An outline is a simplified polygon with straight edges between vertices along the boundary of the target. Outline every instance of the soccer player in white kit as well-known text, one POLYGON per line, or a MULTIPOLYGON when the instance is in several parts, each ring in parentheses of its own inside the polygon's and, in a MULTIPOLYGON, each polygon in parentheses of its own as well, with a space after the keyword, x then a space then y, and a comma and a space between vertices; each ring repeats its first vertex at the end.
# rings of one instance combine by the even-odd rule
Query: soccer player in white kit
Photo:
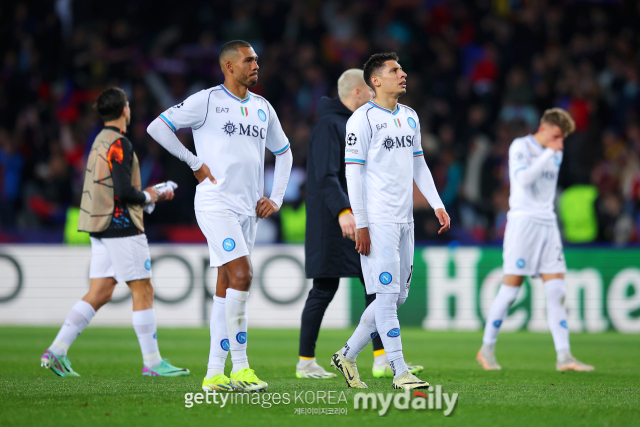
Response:
POLYGON ((258 82, 258 57, 249 43, 242 41, 231 41, 222 47, 219 60, 225 79, 224 84, 200 91, 160 115, 148 128, 149 134, 175 156, 184 161, 191 167, 198 181, 194 205, 197 221, 208 242, 211 268, 218 267, 218 278, 211 317, 211 347, 207 373, 203 381, 203 390, 217 390, 262 391, 269 385, 258 378, 249 365, 247 355, 247 303, 252 277, 250 256, 254 244, 258 219, 265 218, 278 211, 282 203, 293 161, 289 142, 270 103, 260 96, 248 91, 258 82), (265 146, 276 155, 274 182, 270 198, 263 197, 265 146), (185 148, 173 133, 178 129, 187 127, 192 129, 197 157, 185 148), (225 361, 230 350, 233 366, 229 378, 224 373, 225 361))
POLYGON ((510 209, 507 215, 507 222, 503 246, 503 282, 487 316, 482 347, 477 354, 477 361, 486 370, 501 370, 495 358, 495 345, 500 327, 516 297, 525 276, 540 276, 543 280, 547 298, 547 317, 557 353, 556 370, 590 371, 594 368, 575 359, 570 351, 566 311, 563 305, 566 291, 564 279, 566 268, 561 237, 554 211, 554 204, 558 175, 563 156, 563 139, 575 130, 575 124, 568 112, 559 108, 545 110, 536 134, 515 139, 509 148, 510 209))
POLYGON ((345 154, 346 174, 349 197, 356 224, 356 248, 361 255, 361 262, 367 293, 376 293, 376 300, 366 308, 354 333, 343 348, 332 356, 331 365, 343 374, 349 388, 367 388, 366 384, 360 380, 355 359, 365 346, 379 333, 394 375, 393 389, 429 388, 429 384, 410 373, 404 360, 397 311, 407 298, 413 267, 414 242, 413 203, 413 180, 434 209, 441 226, 439 233, 447 232, 451 224, 423 156, 419 119, 415 111, 397 102, 398 98, 406 93, 406 74, 398 63, 398 56, 394 53, 381 53, 372 55, 364 66, 364 80, 375 92, 375 98, 355 111, 347 122, 345 154))

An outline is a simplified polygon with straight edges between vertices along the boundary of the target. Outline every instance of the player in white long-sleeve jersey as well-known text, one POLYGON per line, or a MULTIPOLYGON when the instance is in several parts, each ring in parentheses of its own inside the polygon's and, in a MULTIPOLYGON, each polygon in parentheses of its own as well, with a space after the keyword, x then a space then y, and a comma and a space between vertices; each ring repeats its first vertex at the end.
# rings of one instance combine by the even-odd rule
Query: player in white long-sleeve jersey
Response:
POLYGON ((256 84, 258 79, 258 57, 249 43, 242 41, 232 41, 222 47, 219 60, 225 79, 224 84, 198 92, 160 115, 148 128, 149 134, 175 156, 186 162, 192 169, 198 181, 194 205, 197 221, 207 240, 210 254, 210 266, 218 269, 218 278, 211 317, 211 346, 207 373, 203 382, 203 390, 264 391, 268 385, 257 377, 249 365, 246 352, 247 342, 247 302, 252 278, 251 255, 259 218, 267 218, 281 207, 292 165, 292 156, 289 143, 273 108, 267 100, 247 90, 256 84), (274 182, 270 198, 263 197, 265 147, 276 155, 274 182), (197 157, 184 147, 173 133, 180 128, 192 128, 197 157), (230 350, 233 367, 229 378, 224 373, 225 361, 230 350))
POLYGON ((540 276, 543 280, 547 298, 547 315, 557 354, 556 370, 590 371, 594 368, 575 359, 570 352, 569 335, 564 305, 565 287, 564 277, 566 269, 561 238, 554 211, 554 203, 559 169, 563 158, 563 139, 575 130, 574 121, 566 111, 558 107, 544 111, 538 130, 535 134, 515 139, 509 149, 510 209, 507 215, 507 223, 503 245, 503 282, 487 316, 482 348, 477 352, 477 361, 486 370, 501 370, 495 358, 495 345, 500 327, 523 282, 524 276, 540 276))
POLYGON ((429 388, 429 384, 410 373, 404 360, 397 311, 407 298, 413 267, 414 242, 413 205, 413 180, 434 209, 442 227, 438 233, 446 232, 451 224, 423 156, 419 119, 415 111, 397 102, 398 98, 406 93, 406 73, 402 70, 395 53, 374 54, 364 66, 364 80, 375 92, 375 98, 355 111, 347 122, 345 154, 346 174, 349 197, 356 224, 356 248, 361 255, 361 262, 367 293, 376 293, 376 300, 367 307, 356 330, 344 347, 332 356, 331 365, 342 373, 349 387, 366 388, 357 371, 356 357, 376 334, 380 335, 394 374, 393 389, 429 388))

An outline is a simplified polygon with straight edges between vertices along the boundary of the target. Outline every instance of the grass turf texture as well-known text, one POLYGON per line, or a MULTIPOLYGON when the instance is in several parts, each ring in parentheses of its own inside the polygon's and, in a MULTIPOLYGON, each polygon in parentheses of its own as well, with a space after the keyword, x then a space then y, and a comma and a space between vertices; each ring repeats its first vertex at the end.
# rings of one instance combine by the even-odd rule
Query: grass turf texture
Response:
MULTIPOLYGON (((149 378, 141 376, 141 358, 135 334, 131 328, 111 328, 89 327, 74 344, 69 355, 75 369, 82 378, 61 378, 39 365, 39 358, 55 336, 57 328, 1 327, 0 332, 0 425, 5 426, 98 426, 102 425, 199 426, 217 422, 236 425, 363 425, 384 425, 408 422, 427 422, 431 425, 496 426, 640 425, 640 381, 638 337, 613 333, 593 335, 572 334, 572 351, 580 359, 597 367, 595 373, 555 372, 555 355, 550 334, 502 333, 498 349, 498 359, 504 371, 484 373, 474 360, 481 341, 481 333, 431 332, 408 328, 401 330, 407 361, 426 366, 422 377, 433 385, 441 383, 444 392, 459 394, 457 407, 449 418, 444 417, 442 411, 400 411, 392 408, 383 419, 376 411, 353 410, 353 392, 348 391, 342 378, 327 380, 295 379, 295 364, 297 360, 298 331, 250 329, 249 359, 258 376, 269 383, 269 392, 291 393, 291 404, 275 405, 268 409, 255 405, 228 405, 224 408, 211 404, 195 405, 189 409, 184 407, 184 393, 200 392, 209 350, 209 333, 207 329, 162 329, 158 332, 161 353, 177 366, 190 368, 192 376, 184 378, 149 378), (293 402, 293 393, 308 390, 334 390, 347 392, 347 415, 294 415, 296 407, 333 407, 327 404, 307 405, 293 402)), ((328 369, 331 354, 343 345, 351 332, 346 330, 323 330, 318 343, 317 360, 328 369)), ((358 357, 361 376, 373 392, 391 393, 391 379, 373 379, 371 374, 372 352, 370 346, 358 357)))

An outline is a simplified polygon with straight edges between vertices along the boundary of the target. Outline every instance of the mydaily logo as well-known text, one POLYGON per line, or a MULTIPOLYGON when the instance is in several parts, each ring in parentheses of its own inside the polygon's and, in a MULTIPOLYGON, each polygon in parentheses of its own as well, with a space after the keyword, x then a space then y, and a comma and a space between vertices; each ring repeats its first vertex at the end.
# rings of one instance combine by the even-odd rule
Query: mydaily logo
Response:
POLYGON ((401 393, 356 393, 354 397, 354 410, 377 410, 380 416, 385 416, 388 412, 392 405, 399 410, 414 410, 418 411, 429 410, 434 410, 443 411, 444 416, 449 416, 455 408, 458 398, 458 392, 451 395, 447 393, 442 393, 442 385, 437 385, 434 387, 430 387, 427 393, 420 391, 414 391, 406 390, 401 393))

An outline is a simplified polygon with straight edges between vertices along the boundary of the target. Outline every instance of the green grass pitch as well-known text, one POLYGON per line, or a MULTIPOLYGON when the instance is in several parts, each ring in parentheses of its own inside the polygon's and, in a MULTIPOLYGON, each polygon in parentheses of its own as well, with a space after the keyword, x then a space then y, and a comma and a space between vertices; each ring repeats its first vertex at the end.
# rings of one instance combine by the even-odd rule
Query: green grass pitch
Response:
MULTIPOLYGON (((232 425, 236 426, 287 425, 317 426, 362 425, 408 425, 513 426, 640 426, 640 348, 638 336, 609 333, 596 335, 572 334, 572 352, 581 360, 596 365, 596 371, 589 373, 555 372, 555 355, 550 334, 502 333, 498 347, 498 359, 504 370, 497 372, 483 372, 475 361, 475 354, 481 342, 481 333, 431 332, 408 328, 402 330, 403 345, 407 361, 426 366, 422 377, 433 385, 441 383, 444 392, 459 394, 457 407, 448 418, 440 411, 402 411, 393 409, 383 418, 376 411, 353 410, 353 396, 341 378, 320 381, 296 379, 294 366, 297 360, 298 332, 294 330, 272 330, 252 329, 249 333, 249 359, 258 375, 269 383, 269 392, 288 393, 323 390, 345 391, 348 401, 337 406, 347 408, 347 415, 295 415, 295 408, 332 407, 326 404, 279 404, 267 409, 257 405, 227 405, 201 404, 185 409, 184 394, 190 392, 200 392, 208 355, 209 334, 207 329, 160 329, 158 335, 162 355, 178 366, 190 368, 192 375, 186 378, 147 378, 141 376, 141 357, 133 328, 111 328, 89 327, 74 344, 69 355, 75 369, 82 378, 61 378, 39 366, 39 358, 56 334, 57 328, 1 327, 0 333, 0 426, 98 426, 102 425, 197 426, 232 425)), ((330 355, 343 345, 350 334, 349 330, 323 330, 320 337, 317 354, 319 362, 328 369, 330 355)), ((392 392, 390 379, 373 380, 371 373, 372 353, 370 346, 359 357, 360 375, 374 393, 392 392)))

